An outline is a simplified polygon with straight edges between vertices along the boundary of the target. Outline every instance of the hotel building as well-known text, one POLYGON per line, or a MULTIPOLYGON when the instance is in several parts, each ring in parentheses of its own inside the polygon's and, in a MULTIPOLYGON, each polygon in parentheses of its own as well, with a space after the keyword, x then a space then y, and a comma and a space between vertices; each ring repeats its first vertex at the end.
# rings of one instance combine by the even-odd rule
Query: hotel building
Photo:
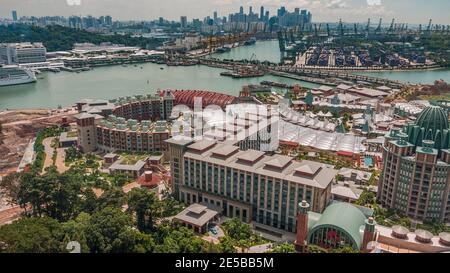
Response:
POLYGON ((169 138, 169 128, 165 119, 169 119, 174 103, 174 97, 170 91, 165 91, 159 96, 139 96, 110 101, 96 100, 84 100, 77 103, 77 108, 81 113, 75 116, 77 121, 78 139, 78 145, 81 151, 88 153, 93 152, 98 150, 106 152, 124 151, 135 152, 147 152, 149 153, 166 151, 166 144, 164 141, 169 138), (150 120, 160 120, 153 122, 150 120))
POLYGON ((303 200, 307 200, 311 205, 311 211, 322 213, 331 200, 331 186, 337 173, 333 166, 304 160, 299 162, 290 157, 279 155, 268 156, 263 152, 255 150, 244 151, 228 141, 220 142, 205 140, 195 142, 188 139, 172 138, 167 140, 171 164, 173 193, 175 198, 188 204, 195 203, 207 203, 222 208, 224 216, 238 218, 245 222, 251 222, 257 227, 268 230, 279 229, 295 233, 296 227, 297 204, 303 200))
POLYGON ((449 223, 450 219, 450 132, 447 112, 439 106, 429 106, 420 114, 415 123, 407 125, 401 130, 393 130, 387 135, 383 148, 383 167, 378 190, 377 199, 384 207, 396 210, 401 214, 420 221, 426 221, 437 220, 449 223))

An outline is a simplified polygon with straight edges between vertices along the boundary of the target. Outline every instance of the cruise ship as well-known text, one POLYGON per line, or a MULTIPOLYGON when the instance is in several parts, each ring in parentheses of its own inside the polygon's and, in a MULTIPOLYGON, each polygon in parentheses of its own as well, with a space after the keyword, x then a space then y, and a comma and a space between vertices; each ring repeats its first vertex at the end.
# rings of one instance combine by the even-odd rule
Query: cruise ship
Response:
POLYGON ((36 82, 36 77, 34 72, 28 69, 21 68, 18 66, 9 65, 7 66, 0 66, 0 87, 5 86, 15 85, 36 82))

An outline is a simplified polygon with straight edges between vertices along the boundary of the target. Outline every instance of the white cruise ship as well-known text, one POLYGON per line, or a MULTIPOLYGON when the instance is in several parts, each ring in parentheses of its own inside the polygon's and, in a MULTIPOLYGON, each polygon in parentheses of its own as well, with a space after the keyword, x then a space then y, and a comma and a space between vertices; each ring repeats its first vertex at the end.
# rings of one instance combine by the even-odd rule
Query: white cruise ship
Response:
POLYGON ((21 68, 18 66, 7 65, 9 66, 0 66, 0 87, 3 86, 15 85, 36 82, 36 77, 34 72, 28 69, 21 68))

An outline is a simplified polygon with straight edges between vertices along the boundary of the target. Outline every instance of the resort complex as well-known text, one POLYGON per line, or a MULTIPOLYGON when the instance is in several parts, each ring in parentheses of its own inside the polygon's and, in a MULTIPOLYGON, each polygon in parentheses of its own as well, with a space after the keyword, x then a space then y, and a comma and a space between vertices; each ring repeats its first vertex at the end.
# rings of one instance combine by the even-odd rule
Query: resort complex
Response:
MULTIPOLYGON (((117 5, 118 0, 112 0, 101 10, 121 13, 101 16, 18 16, 18 6, 2 5, 13 9, 11 18, 0 19, 0 253, 173 253, 179 255, 163 255, 159 262, 171 272, 219 271, 225 268, 278 269, 285 265, 278 256, 228 258, 230 253, 292 253, 298 256, 314 253, 448 253, 450 249, 450 26, 424 19, 430 4, 414 17, 387 1, 362 1, 355 7, 357 1, 290 1, 287 7, 262 6, 257 10, 243 6, 226 16, 219 14, 234 4, 202 0, 172 5, 171 0, 158 3, 156 9, 148 3, 117 5), (178 11, 199 14, 212 9, 218 9, 205 18, 189 18, 178 11), (155 20, 117 20, 112 17, 136 17, 158 15, 155 20), (409 24, 392 20, 390 24, 382 21, 390 14, 410 20, 409 24), (382 17, 376 24, 360 17, 372 13, 382 17), (198 259, 190 257, 191 253, 221 253, 216 257, 205 255, 198 259)), ((82 2, 72 9, 99 15, 94 4, 82 2)), ((448 20, 435 11, 437 20, 448 20)), ((450 4, 443 4, 442 11, 450 9, 450 4)), ((32 0, 26 6, 38 8, 32 0)))

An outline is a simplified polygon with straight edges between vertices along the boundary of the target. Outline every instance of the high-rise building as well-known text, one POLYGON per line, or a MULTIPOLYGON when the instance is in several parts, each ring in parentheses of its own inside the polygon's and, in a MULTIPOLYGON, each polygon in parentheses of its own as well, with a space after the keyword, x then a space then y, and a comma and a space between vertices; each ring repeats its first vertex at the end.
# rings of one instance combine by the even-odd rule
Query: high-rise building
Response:
POLYGON ((181 26, 182 28, 186 28, 187 26, 187 17, 185 16, 181 16, 180 19, 181 26))
POLYGON ((333 166, 311 161, 296 161, 291 157, 279 155, 270 156, 261 151, 253 150, 243 151, 238 147, 229 143, 204 140, 194 142, 181 138, 167 139, 173 179, 172 185, 175 198, 188 204, 205 202, 222 208, 225 216, 238 218, 246 222, 251 222, 260 228, 267 226, 295 233, 296 227, 297 204, 303 200, 307 200, 311 205, 311 210, 321 214, 331 200, 331 186, 337 173, 333 166))
POLYGON ((240 12, 238 13, 243 14, 244 14, 244 9, 242 5, 240 8, 240 12))
POLYGON ((105 24, 108 26, 112 26, 112 17, 108 15, 106 16, 105 17, 105 24))
POLYGON ((12 12, 12 19, 13 21, 17 21, 18 19, 17 12, 18 11, 14 10, 12 12))
POLYGON ((265 15, 264 11, 264 7, 262 5, 260 8, 260 21, 264 21, 264 13, 265 15))
POLYGON ((46 49, 42 43, 7 43, 5 44, 0 44, 0 61, 2 61, 6 64, 20 64, 31 63, 46 62, 46 49))
POLYGON ((280 7, 282 8, 278 9, 277 14, 278 17, 284 16, 285 12, 286 14, 286 8, 284 7, 280 7))
POLYGON ((218 18, 218 14, 217 11, 214 11, 213 16, 214 21, 216 22, 218 18))
POLYGON ((448 223, 450 223, 450 131, 447 112, 439 106, 430 106, 421 113, 415 123, 409 124, 401 130, 392 130, 386 137, 383 152, 383 167, 378 189, 377 200, 384 207, 396 210, 400 214, 421 221, 439 220, 448 223))

